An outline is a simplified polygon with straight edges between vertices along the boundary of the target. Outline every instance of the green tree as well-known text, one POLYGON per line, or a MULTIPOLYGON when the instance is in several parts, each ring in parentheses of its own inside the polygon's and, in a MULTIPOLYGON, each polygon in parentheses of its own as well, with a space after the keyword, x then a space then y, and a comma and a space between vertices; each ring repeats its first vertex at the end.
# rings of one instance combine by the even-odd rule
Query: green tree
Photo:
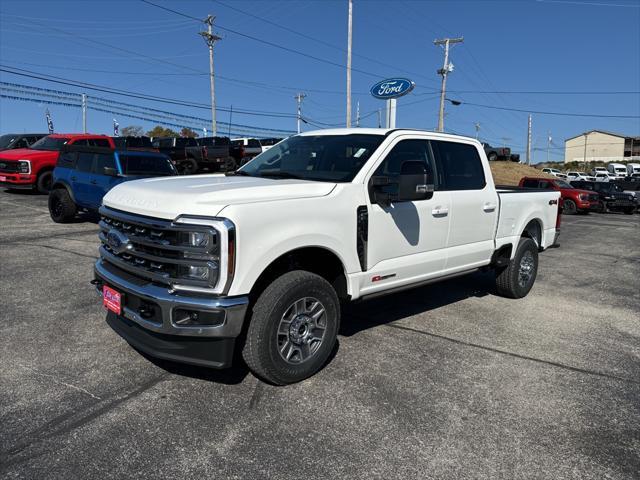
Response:
POLYGON ((148 131, 146 135, 150 137, 178 137, 179 133, 169 128, 162 127, 161 125, 158 125, 152 129, 148 131))
POLYGON ((144 135, 144 131, 143 127, 134 125, 130 126, 127 126, 122 128, 120 131, 121 136, 142 136, 144 135))
POLYGON ((180 132, 180 136, 183 137, 197 138, 199 135, 197 132, 187 127, 183 127, 180 132))

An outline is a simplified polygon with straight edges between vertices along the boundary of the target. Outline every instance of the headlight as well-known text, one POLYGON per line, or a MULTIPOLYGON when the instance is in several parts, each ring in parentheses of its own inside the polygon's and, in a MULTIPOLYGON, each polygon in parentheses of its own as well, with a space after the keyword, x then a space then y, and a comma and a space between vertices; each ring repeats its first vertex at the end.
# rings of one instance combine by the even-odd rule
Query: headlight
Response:
POLYGON ((588 194, 579 194, 579 199, 582 201, 587 201, 589 197, 588 194))
POLYGON ((207 281, 210 279, 211 274, 211 270, 209 267, 195 266, 189 266, 186 273, 186 277, 192 279, 207 281))
POLYGON ((29 160, 19 160, 18 163, 18 172, 27 174, 31 173, 31 164, 29 160))
POLYGON ((204 232, 189 232, 189 245, 193 247, 208 247, 210 235, 204 232))

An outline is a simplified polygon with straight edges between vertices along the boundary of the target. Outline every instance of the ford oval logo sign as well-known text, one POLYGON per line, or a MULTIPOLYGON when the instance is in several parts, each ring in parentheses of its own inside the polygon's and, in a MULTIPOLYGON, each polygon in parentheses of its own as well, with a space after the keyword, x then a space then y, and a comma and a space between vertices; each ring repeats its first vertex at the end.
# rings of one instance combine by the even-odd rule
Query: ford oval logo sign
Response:
POLYGON ((129 238, 121 232, 115 229, 111 229, 107 234, 106 238, 106 242, 109 246, 114 252, 114 253, 119 254, 132 249, 133 245, 129 242, 129 238))
POLYGON ((415 85, 412 81, 404 78, 394 78, 383 80, 377 83, 371 88, 370 92, 373 97, 380 99, 389 99, 401 97, 412 91, 415 85))

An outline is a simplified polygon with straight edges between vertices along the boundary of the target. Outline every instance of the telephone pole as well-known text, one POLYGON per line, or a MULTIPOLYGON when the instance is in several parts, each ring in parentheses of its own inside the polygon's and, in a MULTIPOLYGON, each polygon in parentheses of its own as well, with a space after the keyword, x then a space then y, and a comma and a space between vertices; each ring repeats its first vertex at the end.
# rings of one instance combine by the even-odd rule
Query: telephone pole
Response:
POLYGON ((87 96, 83 92, 82 97, 82 117, 83 133, 87 133, 87 96))
POLYGON ((359 101, 357 102, 356 113, 356 127, 360 127, 360 112, 359 101))
POLYGON ((352 54, 352 10, 353 6, 352 4, 352 0, 348 0, 348 34, 347 57, 347 70, 346 115, 346 126, 347 128, 351 127, 351 76, 352 54))
POLYGON ((438 129, 439 133, 444 131, 444 111, 445 105, 446 83, 447 77, 450 72, 453 71, 453 65, 449 63, 449 49, 450 45, 463 42, 463 37, 457 38, 450 38, 438 39, 434 41, 434 45, 444 45, 444 51, 445 51, 443 67, 436 72, 442 76, 441 93, 439 112, 438 129))
POLYGON ((476 136, 475 137, 477 141, 479 138, 479 133, 481 124, 478 121, 477 123, 475 123, 476 136))
POLYGON ((215 88, 214 73, 214 66, 213 51, 215 42, 222 38, 212 33, 213 22, 215 18, 213 15, 208 15, 204 22, 207 26, 207 32, 198 32, 203 38, 208 46, 209 52, 210 80, 211 107, 212 125, 212 136, 217 136, 216 110, 215 88))
POLYGON ((297 133, 301 133, 301 105, 302 101, 306 96, 306 94, 299 92, 294 98, 296 99, 297 103, 297 133))
POLYGON ((532 118, 531 114, 529 114, 528 119, 528 129, 527 140, 526 161, 527 165, 531 166, 531 156, 532 124, 532 118))
POLYGON ((547 164, 549 161, 549 153, 552 140, 551 133, 552 132, 548 131, 547 144, 547 160, 546 158, 547 164))

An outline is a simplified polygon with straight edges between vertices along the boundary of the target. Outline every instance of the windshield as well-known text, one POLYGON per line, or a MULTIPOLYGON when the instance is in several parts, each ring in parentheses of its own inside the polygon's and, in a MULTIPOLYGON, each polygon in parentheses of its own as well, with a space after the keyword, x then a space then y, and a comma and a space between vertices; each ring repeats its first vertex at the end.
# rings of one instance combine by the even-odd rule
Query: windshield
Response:
POLYGON ((176 172, 168 157, 161 155, 119 155, 119 159, 123 174, 134 176, 157 176, 174 175, 176 172))
POLYGON ((566 182, 561 180, 556 180, 558 181, 555 181, 556 186, 560 187, 558 188, 570 189, 575 188, 566 182))
POLYGON ((14 135, 4 135, 0 136, 0 150, 2 150, 8 148, 15 138, 18 138, 14 135))
POLYGON ((58 151, 60 150, 62 146, 66 144, 69 140, 69 138, 57 137, 53 137, 47 136, 32 144, 29 148, 37 150, 58 151))
POLYGON ((283 141, 259 155, 239 170, 245 174, 254 176, 283 178, 298 178, 308 180, 339 182, 347 182, 351 181, 384 139, 384 135, 358 134, 342 135, 294 136, 283 141))

